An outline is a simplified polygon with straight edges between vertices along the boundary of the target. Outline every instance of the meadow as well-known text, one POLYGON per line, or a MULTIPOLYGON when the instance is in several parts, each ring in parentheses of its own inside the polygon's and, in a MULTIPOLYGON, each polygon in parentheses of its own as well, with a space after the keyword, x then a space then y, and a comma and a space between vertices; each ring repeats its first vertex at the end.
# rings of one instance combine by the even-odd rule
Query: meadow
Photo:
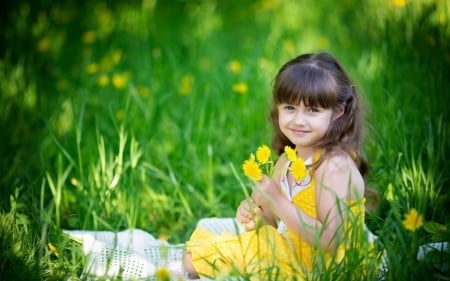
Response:
MULTIPOLYGON (((19 1, 3 5, 0 35, 0 115, 1 129, 0 188, 0 280, 65 280, 79 277, 85 261, 78 244, 61 233, 63 229, 107 230, 116 231, 137 227, 173 243, 186 242, 200 217, 234 217, 237 204, 244 198, 242 163, 260 144, 271 144, 271 129, 267 120, 273 79, 282 63, 299 54, 324 50, 336 55, 352 76, 362 93, 367 111, 367 134, 365 151, 371 167, 367 183, 380 194, 377 210, 367 213, 367 225, 378 237, 378 248, 385 250, 388 263, 384 280, 450 280, 450 252, 434 252, 419 262, 416 257, 420 245, 437 241, 450 241, 450 187, 449 180, 450 132, 448 103, 450 96, 450 4, 444 0, 364 0, 323 0, 159 1, 155 0, 111 1, 19 1), (417 211, 415 224, 408 228, 404 219, 417 211)), ((343 275, 332 279, 349 280, 343 275)))

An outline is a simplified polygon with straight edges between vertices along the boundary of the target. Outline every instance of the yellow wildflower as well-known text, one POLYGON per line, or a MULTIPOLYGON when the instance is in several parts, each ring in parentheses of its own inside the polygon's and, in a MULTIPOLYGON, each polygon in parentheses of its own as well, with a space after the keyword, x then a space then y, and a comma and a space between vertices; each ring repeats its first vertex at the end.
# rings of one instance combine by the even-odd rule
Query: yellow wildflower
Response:
POLYGON ((56 88, 61 91, 64 90, 65 90, 69 89, 70 85, 69 81, 66 79, 60 79, 62 80, 58 80, 56 84, 56 88))
POLYGON ((264 164, 268 162, 271 155, 271 151, 269 147, 266 145, 262 145, 257 149, 256 153, 256 157, 257 161, 261 164, 264 164))
POLYGON ((42 38, 38 43, 37 47, 39 52, 47 52, 50 48, 50 40, 47 38, 42 38))
POLYGON ((290 168, 289 166, 289 170, 297 183, 304 179, 307 175, 307 171, 306 166, 302 158, 297 158, 296 160, 292 162, 290 168))
POLYGON ((97 63, 90 63, 86 68, 87 73, 90 74, 95 74, 97 71, 98 73, 99 67, 97 63))
POLYGON ((165 267, 159 267, 156 272, 156 277, 158 281, 170 281, 171 277, 171 274, 169 270, 165 267))
POLYGON ((406 4, 406 0, 393 0, 394 5, 397 7, 404 7, 406 4))
POLYGON ((57 257, 59 256, 59 252, 58 252, 56 247, 51 243, 48 243, 48 246, 51 253, 52 253, 57 257))
POLYGON ((228 68, 231 72, 235 74, 241 72, 242 68, 242 66, 240 62, 236 60, 232 60, 230 63, 229 61, 228 68))
POLYGON ((192 91, 194 83, 194 77, 191 75, 184 75, 181 80, 180 86, 179 86, 178 90, 181 95, 185 96, 189 95, 192 91))
POLYGON ((100 68, 104 71, 111 71, 113 68, 113 61, 108 57, 103 57, 100 62, 100 68))
POLYGON ((405 214, 405 219, 403 220, 403 224, 406 229, 411 231, 413 232, 420 228, 423 224, 423 216, 419 214, 415 208, 412 208, 408 214, 405 214))
POLYGON ((251 154, 251 158, 245 161, 242 167, 245 175, 251 179, 256 181, 260 181, 262 178, 262 172, 257 162, 256 162, 254 154, 251 154))
POLYGON ((138 90, 139 95, 144 98, 147 98, 150 94, 150 89, 146 88, 148 87, 142 86, 138 86, 137 90, 138 90))
POLYGON ((234 84, 232 88, 233 91, 238 93, 240 94, 244 94, 248 92, 248 85, 246 83, 242 82, 239 83, 235 84, 234 84))
POLYGON ((329 41, 326 37, 323 37, 319 38, 319 45, 321 49, 327 49, 329 46, 329 41))
POLYGON ((102 74, 98 79, 98 84, 102 87, 104 87, 108 85, 109 83, 109 79, 108 75, 104 74, 102 74))
POLYGON ((296 46, 295 48, 295 43, 292 39, 288 39, 283 42, 283 49, 285 53, 290 54, 294 54, 297 50, 296 46))
POLYGON ((296 150, 292 148, 289 146, 285 146, 284 150, 286 154, 287 159, 292 162, 294 162, 297 158, 296 150))
POLYGON ((113 53, 111 58, 113 63, 116 64, 118 64, 121 60, 123 56, 123 54, 122 50, 118 49, 119 50, 114 51, 114 53, 113 53))
POLYGON ((125 117, 125 111, 123 110, 118 110, 117 112, 116 110, 115 116, 118 121, 122 121, 125 117))
POLYGON ((96 33, 94 31, 90 30, 88 31, 86 31, 83 35, 82 40, 85 44, 89 44, 93 43, 96 39, 96 33))
POLYGON ((126 85, 126 76, 123 74, 114 74, 112 78, 112 82, 113 86, 117 89, 123 89, 126 85))
POLYGON ((165 233, 161 233, 158 238, 158 239, 163 241, 166 242, 168 241, 168 235, 165 233))

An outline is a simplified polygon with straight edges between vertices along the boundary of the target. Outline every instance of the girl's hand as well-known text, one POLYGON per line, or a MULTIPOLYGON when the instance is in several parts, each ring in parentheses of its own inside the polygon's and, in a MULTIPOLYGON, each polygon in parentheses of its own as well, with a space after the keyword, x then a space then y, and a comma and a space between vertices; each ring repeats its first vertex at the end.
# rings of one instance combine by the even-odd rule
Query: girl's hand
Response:
POLYGON ((272 179, 265 175, 264 174, 262 180, 255 183, 252 194, 252 198, 258 205, 263 208, 267 208, 271 209, 276 201, 282 196, 280 190, 276 184, 272 179))
POLYGON ((236 217, 237 221, 243 225, 247 231, 250 231, 255 229, 257 224, 260 222, 263 213, 261 208, 257 205, 255 203, 253 199, 249 198, 250 199, 246 199, 242 200, 238 208, 236 213, 236 217))

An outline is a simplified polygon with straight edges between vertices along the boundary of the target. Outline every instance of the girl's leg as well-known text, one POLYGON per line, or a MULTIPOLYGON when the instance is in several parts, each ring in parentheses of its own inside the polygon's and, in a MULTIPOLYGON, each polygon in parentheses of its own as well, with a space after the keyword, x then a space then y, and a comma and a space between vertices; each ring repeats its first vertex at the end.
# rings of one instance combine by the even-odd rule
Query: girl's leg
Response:
POLYGON ((189 279, 199 279, 199 275, 198 274, 193 266, 192 261, 192 257, 190 253, 191 252, 185 252, 183 255, 183 267, 187 274, 189 279))

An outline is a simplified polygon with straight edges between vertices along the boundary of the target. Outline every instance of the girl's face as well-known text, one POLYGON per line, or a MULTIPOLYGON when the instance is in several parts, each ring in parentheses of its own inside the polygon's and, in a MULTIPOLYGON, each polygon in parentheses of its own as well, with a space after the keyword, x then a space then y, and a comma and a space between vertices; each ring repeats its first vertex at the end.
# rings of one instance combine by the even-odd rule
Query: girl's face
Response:
POLYGON ((326 109, 319 107, 306 107, 302 101, 299 105, 289 104, 284 103, 278 105, 278 119, 280 130, 296 147, 298 152, 300 153, 302 157, 309 157, 312 153, 315 145, 325 134, 334 116, 332 109, 326 109))

